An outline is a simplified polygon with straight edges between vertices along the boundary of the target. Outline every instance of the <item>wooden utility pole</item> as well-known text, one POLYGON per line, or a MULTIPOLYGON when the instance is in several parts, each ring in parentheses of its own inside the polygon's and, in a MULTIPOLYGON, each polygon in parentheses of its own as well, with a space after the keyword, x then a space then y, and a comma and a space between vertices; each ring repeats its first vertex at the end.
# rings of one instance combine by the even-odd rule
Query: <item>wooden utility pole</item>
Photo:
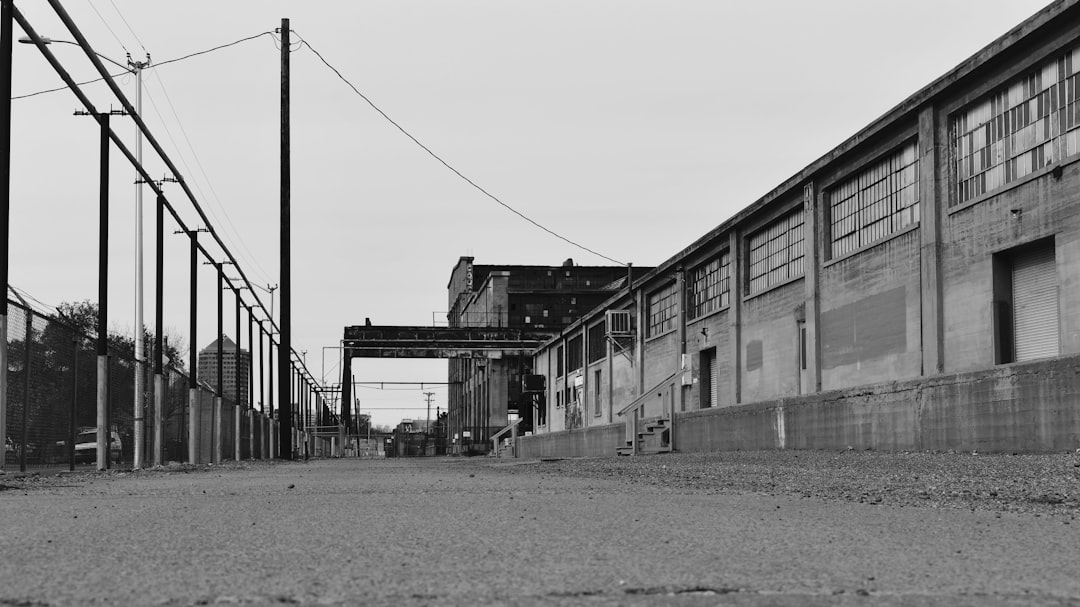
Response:
POLYGON ((290 40, 289 19, 283 18, 281 22, 281 101, 280 202, 280 281, 281 297, 280 324, 281 330, 279 352, 279 426, 280 458, 292 460, 293 448, 291 348, 291 316, 290 207, 291 176, 290 157, 290 125, 289 68, 290 40))

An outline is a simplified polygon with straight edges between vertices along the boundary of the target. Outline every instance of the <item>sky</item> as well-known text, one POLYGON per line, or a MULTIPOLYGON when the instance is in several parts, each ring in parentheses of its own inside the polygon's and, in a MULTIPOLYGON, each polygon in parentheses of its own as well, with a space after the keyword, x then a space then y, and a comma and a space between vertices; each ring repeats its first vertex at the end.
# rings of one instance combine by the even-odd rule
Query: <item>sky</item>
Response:
MULTIPOLYGON (((477 264, 505 264, 658 265, 1040 9, 1044 0, 866 2, 862 0, 743 2, 707 0, 441 0, 228 0, 66 0, 62 4, 97 53, 119 61, 152 59, 143 74, 143 119, 181 173, 267 309, 272 296, 263 288, 280 284, 280 56, 277 29, 290 18, 291 122, 292 343, 317 381, 340 383, 340 344, 345 326, 445 324, 449 274, 460 256, 473 256, 477 264), (502 202, 592 254, 528 223, 455 174, 402 132, 399 126, 448 164, 502 202), (319 59, 312 48, 385 114, 379 113, 319 59), (251 40, 171 63, 164 62, 254 36, 251 40)), ((97 297, 98 128, 68 90, 17 98, 63 85, 33 45, 14 46, 10 283, 46 307, 97 297)), ((114 148, 110 173, 109 326, 123 333, 135 328, 136 213, 134 171, 114 148)), ((164 308, 167 335, 202 347, 214 340, 215 276, 209 265, 199 269, 199 328, 188 336, 188 240, 166 219, 164 308)), ((445 385, 358 389, 359 410, 382 426, 428 415, 423 392, 433 392, 430 416, 447 407, 445 385)), ((352 368, 358 382, 446 382, 445 361, 356 359, 352 368)), ((144 323, 153 327, 153 196, 144 197, 144 323)), ((74 40, 47 2, 14 2, 42 37, 74 40)), ((56 43, 49 47, 79 82, 98 76, 79 47, 56 43)), ((178 186, 166 183, 165 191, 189 227, 202 224, 178 186)), ((122 107, 103 83, 83 87, 98 109, 122 107)), ((145 144, 144 163, 151 175, 167 176, 164 162, 145 144)), ((133 147, 135 127, 130 118, 113 117, 114 129, 133 147)), ((116 81, 134 103, 136 79, 127 73, 116 81)), ((232 298, 226 297, 226 335, 234 336, 232 298)))

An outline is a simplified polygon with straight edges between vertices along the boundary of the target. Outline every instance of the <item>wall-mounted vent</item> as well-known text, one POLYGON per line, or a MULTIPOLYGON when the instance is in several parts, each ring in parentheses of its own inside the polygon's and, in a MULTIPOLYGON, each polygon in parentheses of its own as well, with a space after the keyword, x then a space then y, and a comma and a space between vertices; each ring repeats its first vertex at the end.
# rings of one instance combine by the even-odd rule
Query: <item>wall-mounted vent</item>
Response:
POLYGON ((607 335, 611 337, 626 337, 634 334, 630 310, 609 310, 605 312, 605 317, 607 329, 607 335))

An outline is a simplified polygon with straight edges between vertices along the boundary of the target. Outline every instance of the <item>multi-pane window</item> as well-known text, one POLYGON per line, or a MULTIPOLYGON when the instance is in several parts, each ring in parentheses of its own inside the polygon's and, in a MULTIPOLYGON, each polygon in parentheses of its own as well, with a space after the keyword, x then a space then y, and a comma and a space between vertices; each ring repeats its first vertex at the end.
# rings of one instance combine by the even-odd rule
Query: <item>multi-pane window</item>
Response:
POLYGON ((676 288, 675 282, 650 294, 648 300, 648 310, 647 314, 648 322, 646 336, 650 337, 662 334, 675 328, 677 303, 676 288))
POLYGON ((590 364, 598 361, 604 358, 607 352, 606 333, 606 323, 602 321, 588 328, 588 354, 587 359, 590 364))
POLYGON ((558 346, 556 350, 556 376, 560 377, 564 375, 564 357, 563 355, 564 351, 563 346, 558 346))
POLYGON ((919 205, 919 170, 916 142, 911 142, 892 154, 834 188, 829 195, 831 227, 831 257, 837 257, 870 244, 911 225, 918 221, 919 205))
POLYGON ((1080 46, 1068 51, 988 96, 978 103, 953 117, 951 133, 955 166, 956 194, 950 203, 960 204, 1024 177, 1064 158, 1080 153, 1080 101, 1078 97, 1080 62, 1080 46))
POLYGON ((583 337, 578 335, 568 341, 567 360, 567 369, 572 372, 582 367, 583 355, 583 337))
POLYGON ((804 255, 803 236, 804 213, 801 208, 796 211, 778 219, 761 230, 751 235, 749 239, 749 253, 748 284, 750 293, 756 293, 795 277, 802 276, 804 255))
POLYGON ((690 273, 687 292, 688 318, 697 318, 729 306, 730 280, 730 255, 725 251, 722 255, 695 269, 690 273))

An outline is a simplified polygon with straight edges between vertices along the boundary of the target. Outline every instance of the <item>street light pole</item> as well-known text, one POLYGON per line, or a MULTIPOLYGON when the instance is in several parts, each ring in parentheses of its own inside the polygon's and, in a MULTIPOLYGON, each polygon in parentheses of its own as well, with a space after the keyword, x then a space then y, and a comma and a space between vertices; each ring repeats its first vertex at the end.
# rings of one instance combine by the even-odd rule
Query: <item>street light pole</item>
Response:
MULTIPOLYGON (((147 409, 146 394, 144 327, 143 266, 144 253, 143 238, 143 193, 142 180, 137 167, 135 183, 136 190, 135 209, 135 247, 136 251, 135 268, 135 360, 133 430, 134 449, 132 469, 142 469, 145 459, 145 444, 144 433, 145 413, 147 409)), ((126 65, 99 53, 93 52, 100 58, 134 75, 136 82, 136 113, 141 119, 142 109, 142 70, 150 65, 151 61, 149 53, 144 61, 134 61, 128 53, 126 65)), ((142 165, 142 151, 143 133, 136 123, 135 136, 135 156, 138 167, 142 165)), ((81 46, 76 42, 39 37, 44 44, 60 43, 81 46)), ((19 38, 20 43, 33 44, 34 40, 27 36, 19 38)))

